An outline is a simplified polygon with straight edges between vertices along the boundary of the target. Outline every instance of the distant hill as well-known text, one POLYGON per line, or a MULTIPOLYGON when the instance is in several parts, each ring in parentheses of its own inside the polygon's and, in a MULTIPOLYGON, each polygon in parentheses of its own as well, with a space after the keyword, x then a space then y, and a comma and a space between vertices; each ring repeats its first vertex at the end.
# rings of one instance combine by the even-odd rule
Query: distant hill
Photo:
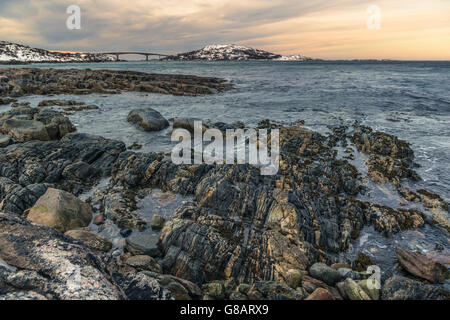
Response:
POLYGON ((5 41, 0 41, 0 63, 25 63, 40 62, 53 63, 76 62, 100 62, 115 61, 114 57, 93 53, 75 53, 51 51, 31 47, 5 41))
POLYGON ((259 60, 289 61, 301 61, 312 60, 312 59, 301 55, 285 56, 258 49, 253 48, 240 45, 230 44, 219 45, 215 44, 206 46, 202 49, 166 57, 162 60, 177 61, 193 61, 197 60, 216 61, 236 61, 259 60))

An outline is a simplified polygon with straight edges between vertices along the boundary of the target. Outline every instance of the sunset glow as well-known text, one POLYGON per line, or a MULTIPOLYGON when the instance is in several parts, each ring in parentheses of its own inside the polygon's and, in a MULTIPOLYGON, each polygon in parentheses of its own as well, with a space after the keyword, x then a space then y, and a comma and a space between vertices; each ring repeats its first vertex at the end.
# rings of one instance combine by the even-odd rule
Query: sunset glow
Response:
POLYGON ((0 39, 55 50, 82 51, 126 50, 142 50, 150 49, 168 53, 182 52, 197 49, 211 43, 235 43, 259 48, 282 54, 301 54, 317 58, 332 59, 367 59, 450 60, 450 0, 391 0, 369 1, 364 0, 312 1, 284 0, 252 0, 248 1, 228 0, 154 0, 150 1, 142 0, 80 0, 75 3, 80 6, 82 14, 81 30, 68 30, 64 24, 68 16, 65 9, 75 1, 0 0, 0 39), (379 29, 371 30, 366 25, 368 17, 367 9, 371 4, 380 7, 381 24, 379 29))

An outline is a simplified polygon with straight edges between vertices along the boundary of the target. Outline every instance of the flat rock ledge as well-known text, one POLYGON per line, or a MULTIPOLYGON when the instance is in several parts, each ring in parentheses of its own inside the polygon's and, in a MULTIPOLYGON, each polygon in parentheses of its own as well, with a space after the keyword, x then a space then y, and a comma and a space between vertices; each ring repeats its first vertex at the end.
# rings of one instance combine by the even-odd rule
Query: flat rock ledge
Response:
POLYGON ((189 95, 212 94, 230 89, 233 87, 223 79, 185 75, 174 75, 152 74, 139 72, 106 70, 72 69, 63 70, 32 68, 9 68, 0 70, 0 96, 7 96, 18 97, 26 95, 75 94, 104 93, 117 93, 131 91, 181 95, 189 95))

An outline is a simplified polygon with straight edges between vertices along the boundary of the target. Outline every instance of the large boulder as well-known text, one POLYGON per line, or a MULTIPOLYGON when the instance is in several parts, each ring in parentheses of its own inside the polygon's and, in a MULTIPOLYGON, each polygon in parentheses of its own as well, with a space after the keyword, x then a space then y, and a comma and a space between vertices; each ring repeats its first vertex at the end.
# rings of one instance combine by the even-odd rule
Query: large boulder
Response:
POLYGON ((157 111, 148 107, 147 109, 136 109, 131 111, 128 116, 127 119, 128 122, 136 124, 142 128, 146 131, 158 131, 163 129, 169 126, 169 122, 157 111))
POLYGON ((3 122, 1 129, 3 133, 7 134, 11 137, 18 142, 24 142, 32 140, 37 140, 46 141, 51 140, 46 128, 44 124, 40 121, 28 120, 12 119, 8 119, 3 122))
POLYGON ((397 248, 397 257, 402 267, 410 273, 416 276, 429 281, 433 283, 437 283, 442 282, 447 278, 448 274, 448 270, 445 266, 438 262, 433 260, 422 254, 418 252, 413 252, 399 248, 397 248))
POLYGON ((92 218, 92 210, 90 206, 83 202, 73 195, 67 192, 49 187, 46 192, 36 203, 31 209, 27 217, 28 220, 39 224, 49 226, 64 232, 68 230, 75 229, 88 226, 92 218))
POLYGON ((0 261, 4 261, 9 267, 5 268, 0 265, 0 299, 44 299, 80 299, 87 300, 110 299, 114 300, 126 298, 109 273, 106 265, 93 251, 54 229, 44 226, 34 225, 24 219, 6 214, 0 213, 0 261))

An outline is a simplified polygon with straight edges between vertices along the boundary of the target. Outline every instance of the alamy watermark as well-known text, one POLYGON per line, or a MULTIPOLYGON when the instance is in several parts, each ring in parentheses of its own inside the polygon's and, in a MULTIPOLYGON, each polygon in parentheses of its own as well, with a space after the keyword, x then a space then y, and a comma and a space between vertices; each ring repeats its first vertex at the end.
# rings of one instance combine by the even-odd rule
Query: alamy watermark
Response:
POLYGON ((370 5, 367 9, 367 14, 368 16, 366 22, 367 28, 370 30, 380 30, 381 28, 381 9, 379 6, 375 5, 370 5))
POLYGON ((172 133, 171 140, 174 142, 179 142, 172 150, 171 156, 173 164, 199 164, 203 163, 210 164, 246 164, 246 163, 260 167, 261 175, 275 175, 279 169, 279 129, 272 129, 270 132, 270 151, 268 147, 269 143, 269 138, 267 129, 227 129, 226 133, 214 128, 205 129, 201 121, 194 121, 194 139, 188 130, 177 128, 172 133), (205 147, 204 142, 210 142, 205 147))
POLYGON ((66 13, 70 15, 67 19, 66 22, 66 27, 70 30, 80 30, 81 28, 81 8, 77 5, 71 5, 67 7, 66 12, 66 13))

